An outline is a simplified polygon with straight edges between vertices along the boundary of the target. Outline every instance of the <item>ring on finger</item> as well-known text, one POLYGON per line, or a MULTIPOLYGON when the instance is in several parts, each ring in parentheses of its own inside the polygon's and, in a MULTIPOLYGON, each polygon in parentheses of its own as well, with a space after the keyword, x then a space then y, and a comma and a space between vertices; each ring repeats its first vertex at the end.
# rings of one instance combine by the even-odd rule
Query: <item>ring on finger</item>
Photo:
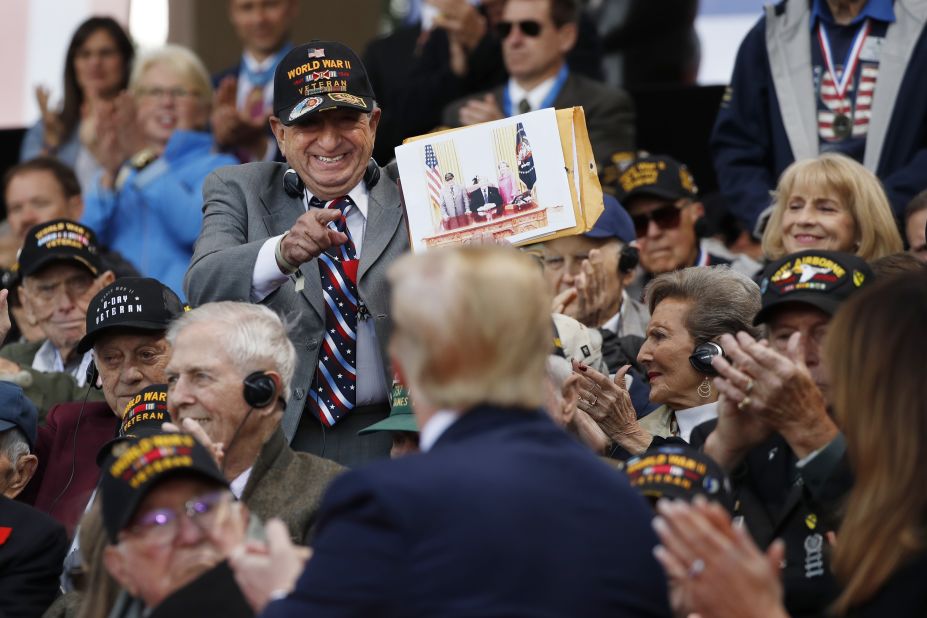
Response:
POLYGON ((594 394, 592 401, 588 403, 593 406, 596 404, 597 400, 597 396, 595 395, 594 394))
POLYGON ((693 561, 688 570, 687 575, 689 578, 693 578, 697 577, 704 572, 705 568, 705 564, 703 560, 698 558, 693 561))
POLYGON ((738 409, 742 411, 746 409, 751 403, 751 399, 749 396, 745 396, 743 400, 737 405, 738 409))
POLYGON ((753 378, 748 378, 748 381, 746 386, 744 390, 745 394, 749 394, 753 389, 755 384, 755 382, 753 378))

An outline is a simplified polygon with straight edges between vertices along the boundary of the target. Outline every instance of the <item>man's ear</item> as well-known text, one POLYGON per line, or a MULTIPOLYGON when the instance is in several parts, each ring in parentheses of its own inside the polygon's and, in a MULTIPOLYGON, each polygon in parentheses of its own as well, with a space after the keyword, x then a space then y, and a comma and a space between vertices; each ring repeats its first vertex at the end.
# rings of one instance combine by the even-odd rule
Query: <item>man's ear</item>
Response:
POLYGON ((35 472, 38 462, 37 456, 33 454, 21 456, 14 467, 12 479, 8 484, 6 489, 2 494, 11 499, 15 498, 28 484, 35 472))
POLYGON ((575 46, 578 35, 578 27, 576 23, 570 22, 560 27, 558 31, 558 42, 560 51, 565 55, 575 46))
POLYGON ((101 289, 113 283, 116 279, 115 275, 112 270, 108 270, 101 274, 99 278, 102 285, 101 289))
POLYGON ((563 401, 562 417, 566 426, 572 425, 576 412, 578 403, 579 395, 578 385, 579 381, 579 376, 573 372, 565 381, 561 389, 561 393, 563 401))
POLYGON ((285 153, 285 128, 283 124, 277 116, 271 115, 269 119, 270 126, 276 140, 279 149, 281 153, 285 153))
POLYGON ((78 195, 73 196, 67 200, 67 218, 78 222, 84 211, 84 205, 82 197, 79 193, 78 195))
POLYGON ((130 574, 131 570, 128 565, 126 558, 117 546, 109 544, 104 548, 103 555, 103 562, 104 566, 107 571, 119 585, 133 596, 137 594, 136 588, 130 574))
POLYGON ((32 297, 30 295, 25 285, 18 285, 18 293, 21 304, 24 311, 26 319, 30 325, 34 326, 38 323, 35 317, 35 308, 32 297))

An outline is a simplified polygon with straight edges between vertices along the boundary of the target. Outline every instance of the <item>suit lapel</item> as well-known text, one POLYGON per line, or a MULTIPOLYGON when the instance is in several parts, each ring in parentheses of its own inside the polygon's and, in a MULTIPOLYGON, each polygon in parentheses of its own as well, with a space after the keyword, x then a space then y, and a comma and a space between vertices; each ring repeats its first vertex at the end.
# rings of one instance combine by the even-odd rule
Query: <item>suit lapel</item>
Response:
MULTIPOLYGON (((288 196, 282 187, 282 180, 272 183, 261 192, 260 199, 266 213, 263 218, 269 237, 277 236, 289 230, 295 222, 306 210, 302 199, 288 196)), ((302 294, 318 315, 324 319, 324 309, 320 278, 317 261, 312 260, 300 266, 304 282, 302 294)))
POLYGON ((358 282, 382 254, 393 237, 402 219, 402 209, 398 194, 398 190, 393 181, 385 174, 369 193, 368 201, 368 215, 358 273, 358 282))

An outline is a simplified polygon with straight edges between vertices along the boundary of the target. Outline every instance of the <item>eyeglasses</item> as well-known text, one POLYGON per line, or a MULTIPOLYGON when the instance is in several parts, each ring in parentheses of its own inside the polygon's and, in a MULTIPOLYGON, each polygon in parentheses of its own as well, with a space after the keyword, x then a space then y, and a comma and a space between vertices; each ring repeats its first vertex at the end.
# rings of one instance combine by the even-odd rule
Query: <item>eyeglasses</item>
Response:
POLYGON ((652 211, 631 216, 635 229, 635 233, 638 238, 646 236, 649 226, 649 224, 652 220, 660 229, 665 230, 674 229, 679 226, 681 218, 681 210, 690 204, 688 203, 678 205, 674 203, 669 203, 652 211))
POLYGON ((154 87, 150 88, 139 88, 137 91, 137 96, 143 98, 160 99, 165 97, 169 97, 173 99, 177 99, 190 98, 198 96, 197 92, 193 90, 181 87, 167 88, 154 87))
POLYGON ((180 512, 168 508, 154 509, 141 514, 126 530, 131 536, 148 544, 157 545, 172 543, 176 537, 179 530, 179 519, 184 516, 205 534, 211 530, 216 522, 223 506, 231 502, 231 494, 226 489, 201 495, 185 502, 180 512))
POLYGON ((496 24, 496 31, 500 39, 506 39, 516 25, 525 36, 532 37, 537 37, 540 33, 542 29, 541 23, 535 20, 523 20, 518 22, 506 21, 501 21, 496 24))

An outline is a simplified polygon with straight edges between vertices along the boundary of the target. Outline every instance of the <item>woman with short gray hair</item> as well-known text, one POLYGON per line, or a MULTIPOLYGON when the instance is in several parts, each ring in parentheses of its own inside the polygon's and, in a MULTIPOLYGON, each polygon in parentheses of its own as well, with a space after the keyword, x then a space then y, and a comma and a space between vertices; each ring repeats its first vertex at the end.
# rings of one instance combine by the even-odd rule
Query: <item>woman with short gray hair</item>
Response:
POLYGON ((632 455, 644 452, 655 440, 675 438, 688 442, 693 427, 716 417, 715 407, 718 395, 711 387, 711 378, 715 373, 711 366, 711 358, 723 352, 717 342, 721 335, 743 331, 755 336, 759 335, 752 321, 762 305, 759 287, 747 277, 724 266, 711 267, 693 267, 663 274, 652 280, 645 290, 645 297, 652 316, 647 328, 645 341, 638 355, 638 361, 645 367, 651 391, 649 400, 661 406, 638 421, 624 382, 624 367, 613 380, 583 365, 578 367, 582 376, 579 407, 595 419, 614 445, 609 454, 621 453, 621 449, 632 455))

